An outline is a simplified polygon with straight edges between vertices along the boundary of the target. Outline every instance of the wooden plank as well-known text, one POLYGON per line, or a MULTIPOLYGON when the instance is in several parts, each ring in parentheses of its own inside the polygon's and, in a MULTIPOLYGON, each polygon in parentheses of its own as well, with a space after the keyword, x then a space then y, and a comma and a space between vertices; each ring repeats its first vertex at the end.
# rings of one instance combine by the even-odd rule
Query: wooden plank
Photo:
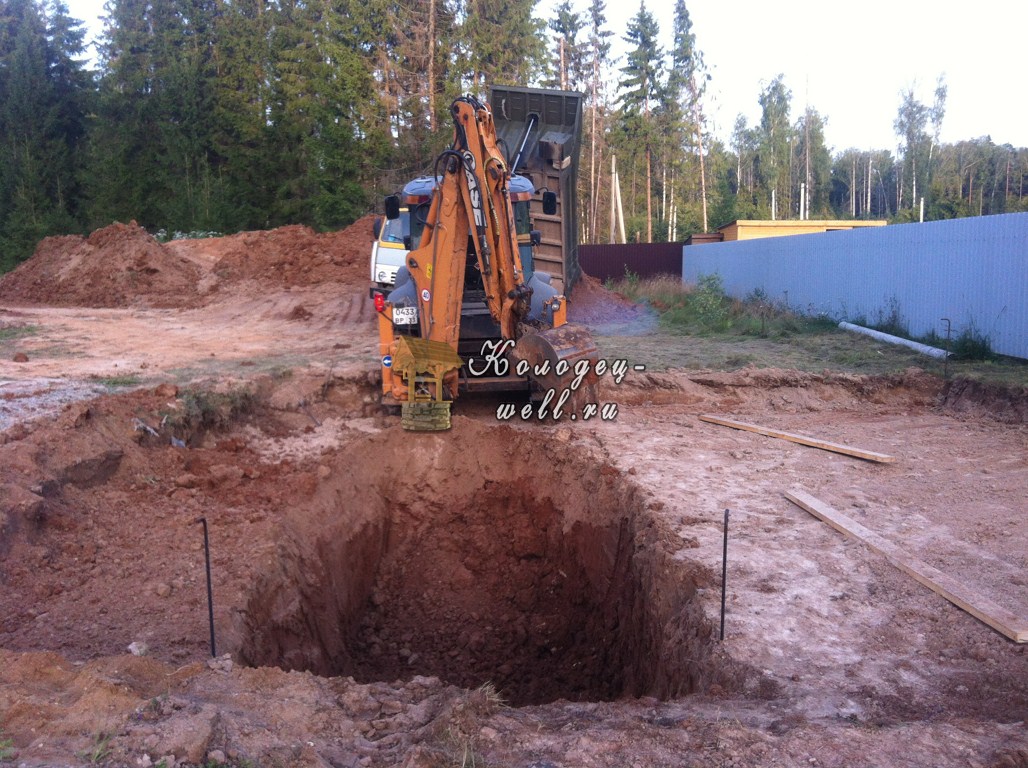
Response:
POLYGON ((732 420, 712 415, 700 415, 700 420, 706 422, 752 432, 767 436, 778 438, 828 451, 852 456, 877 463, 892 463, 896 460, 892 456, 795 434, 767 428, 757 425, 732 420))
POLYGON ((877 534, 819 500, 799 490, 785 493, 787 499, 834 528, 865 543, 874 551, 882 555, 892 564, 955 605, 1017 643, 1028 643, 1028 622, 933 567, 915 558, 877 534))

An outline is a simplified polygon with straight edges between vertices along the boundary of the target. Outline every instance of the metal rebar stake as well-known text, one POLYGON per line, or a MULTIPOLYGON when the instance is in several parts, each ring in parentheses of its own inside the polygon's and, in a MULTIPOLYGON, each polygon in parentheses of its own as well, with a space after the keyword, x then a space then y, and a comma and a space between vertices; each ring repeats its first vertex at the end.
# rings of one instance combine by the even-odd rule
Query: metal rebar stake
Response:
POLYGON ((721 595, 720 641, 724 641, 725 631, 726 592, 727 576, 728 533, 729 525, 729 510, 725 508, 724 515, 723 540, 723 553, 722 572, 721 595))
POLYGON ((215 634, 211 570, 208 525, 205 517, 200 517, 193 522, 202 524, 203 528, 206 571, 206 577, 208 604, 208 611, 210 638, 210 646, 212 658, 216 658, 215 634))

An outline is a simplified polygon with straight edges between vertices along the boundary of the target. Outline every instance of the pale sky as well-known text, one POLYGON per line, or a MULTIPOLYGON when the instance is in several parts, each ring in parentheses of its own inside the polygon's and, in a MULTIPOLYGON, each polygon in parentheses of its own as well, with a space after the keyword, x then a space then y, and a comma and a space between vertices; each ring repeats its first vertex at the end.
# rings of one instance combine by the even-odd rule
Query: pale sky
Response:
MULTIPOLYGON (((898 141, 892 128, 900 102, 900 92, 911 86, 924 104, 932 105, 937 77, 943 73, 949 89, 940 139, 946 143, 989 135, 995 143, 1028 146, 1028 108, 1025 101, 1024 35, 1028 29, 1028 3, 1008 0, 979 0, 969 3, 910 0, 863 0, 841 3, 819 0, 786 0, 779 2, 716 0, 686 0, 698 46, 712 75, 706 106, 715 134, 728 142, 737 114, 742 113, 752 127, 760 118, 758 96, 764 84, 782 72, 792 93, 792 118, 795 122, 808 103, 827 118, 826 141, 836 152, 851 147, 895 150, 898 141)), ((616 45, 624 53, 623 33, 639 9, 639 0, 607 0, 607 28, 615 32, 616 45)), ((674 0, 646 0, 646 7, 660 23, 663 47, 671 48, 674 0)), ((558 0, 541 0, 536 15, 549 20, 558 0)), ((587 23, 589 0, 573 0, 572 5, 587 23)))
MULTIPOLYGON (((912 85, 922 102, 931 105, 937 76, 944 73, 949 90, 941 137, 946 143, 988 135, 998 144, 1028 145, 1028 109, 1024 97, 1023 37, 1028 28, 1028 3, 1011 0, 980 0, 965 4, 911 0, 861 0, 851 3, 799 0, 734 2, 730 0, 686 0, 696 37, 711 74, 706 105, 714 133, 727 142, 737 114, 744 114, 752 127, 759 119, 758 96, 763 84, 781 72, 792 92, 793 122, 808 103, 827 118, 826 141, 835 152, 851 147, 896 150, 897 140, 892 127, 903 90, 912 85)), ((608 29, 615 31, 615 53, 624 53, 623 34, 639 7, 637 0, 607 0, 608 29)), ((104 0, 68 0, 71 15, 84 21, 90 30, 99 30, 104 0)), ((664 48, 670 48, 674 0, 647 0, 647 7, 660 23, 664 48)), ((540 0, 536 15, 548 20, 558 0, 540 0)), ((573 6, 586 20, 589 0, 573 0, 573 6)))

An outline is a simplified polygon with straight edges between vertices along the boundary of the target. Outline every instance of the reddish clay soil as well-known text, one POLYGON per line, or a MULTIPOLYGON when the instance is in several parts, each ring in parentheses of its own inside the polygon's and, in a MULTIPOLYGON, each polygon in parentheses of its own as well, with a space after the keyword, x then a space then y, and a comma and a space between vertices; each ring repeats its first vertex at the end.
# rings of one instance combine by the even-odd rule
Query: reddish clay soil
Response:
POLYGON ((44 238, 31 258, 0 280, 0 298, 6 302, 88 307, 191 307, 206 303, 219 294, 239 292, 241 282, 256 282, 264 291, 269 287, 313 286, 334 283, 356 284, 367 272, 367 244, 371 238, 372 216, 365 217, 342 231, 320 234, 305 226, 289 226, 269 231, 247 232, 219 238, 178 240, 163 245, 135 223, 116 223, 92 233, 88 238, 73 236, 44 238))
POLYGON ((584 273, 578 283, 574 286, 568 306, 568 321, 606 329, 617 327, 643 329, 652 325, 652 316, 646 309, 614 291, 607 290, 599 280, 584 273))
MULTIPOLYGON (((778 370, 642 373, 600 380, 600 400, 619 405, 616 421, 496 423, 495 404, 458 401, 451 432, 410 434, 377 407, 377 346, 362 273, 371 234, 355 226, 336 249, 343 263, 299 257, 327 236, 296 228, 160 247, 198 271, 201 301, 164 309, 144 295, 127 309, 41 305, 26 271, 3 280, 4 326, 31 328, 14 346, 28 362, 0 362, 0 760, 20 766, 455 766, 1028 766, 1028 645, 1014 643, 783 498, 784 491, 801 488, 1022 618, 1028 618, 1028 433, 1023 392, 949 384, 917 370, 885 378, 778 370), (893 464, 878 464, 701 422, 708 411, 891 455, 893 464), (725 638, 719 641, 723 510, 732 510, 725 638), (211 660, 201 517, 209 523, 217 657, 211 660), (110 394, 108 379, 126 375, 135 387, 110 394)), ((588 281, 572 298, 581 322, 633 322, 633 309, 588 281)), ((34 270, 62 272, 51 242, 34 270)), ((86 247, 69 239, 65 260, 86 247)))
POLYGON ((87 238, 72 235, 46 238, 39 245, 31 258, 0 280, 0 298, 6 301, 30 302, 58 306, 122 307, 137 304, 159 307, 187 306, 196 301, 200 270, 191 262, 171 253, 134 222, 127 224, 116 223, 95 232, 87 238))

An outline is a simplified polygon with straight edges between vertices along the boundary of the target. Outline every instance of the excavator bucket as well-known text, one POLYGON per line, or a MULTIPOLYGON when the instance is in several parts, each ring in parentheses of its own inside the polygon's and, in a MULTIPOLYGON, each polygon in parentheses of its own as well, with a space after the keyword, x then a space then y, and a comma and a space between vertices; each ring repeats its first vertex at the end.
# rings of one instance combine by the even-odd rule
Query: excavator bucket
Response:
POLYGON ((529 365, 528 374, 544 393, 552 389, 557 398, 565 390, 570 390, 569 410, 578 412, 585 403, 596 402, 596 364, 598 360, 598 350, 591 336, 586 328, 572 324, 566 324, 555 328, 527 334, 519 339, 511 353, 515 361, 524 361, 529 365))

